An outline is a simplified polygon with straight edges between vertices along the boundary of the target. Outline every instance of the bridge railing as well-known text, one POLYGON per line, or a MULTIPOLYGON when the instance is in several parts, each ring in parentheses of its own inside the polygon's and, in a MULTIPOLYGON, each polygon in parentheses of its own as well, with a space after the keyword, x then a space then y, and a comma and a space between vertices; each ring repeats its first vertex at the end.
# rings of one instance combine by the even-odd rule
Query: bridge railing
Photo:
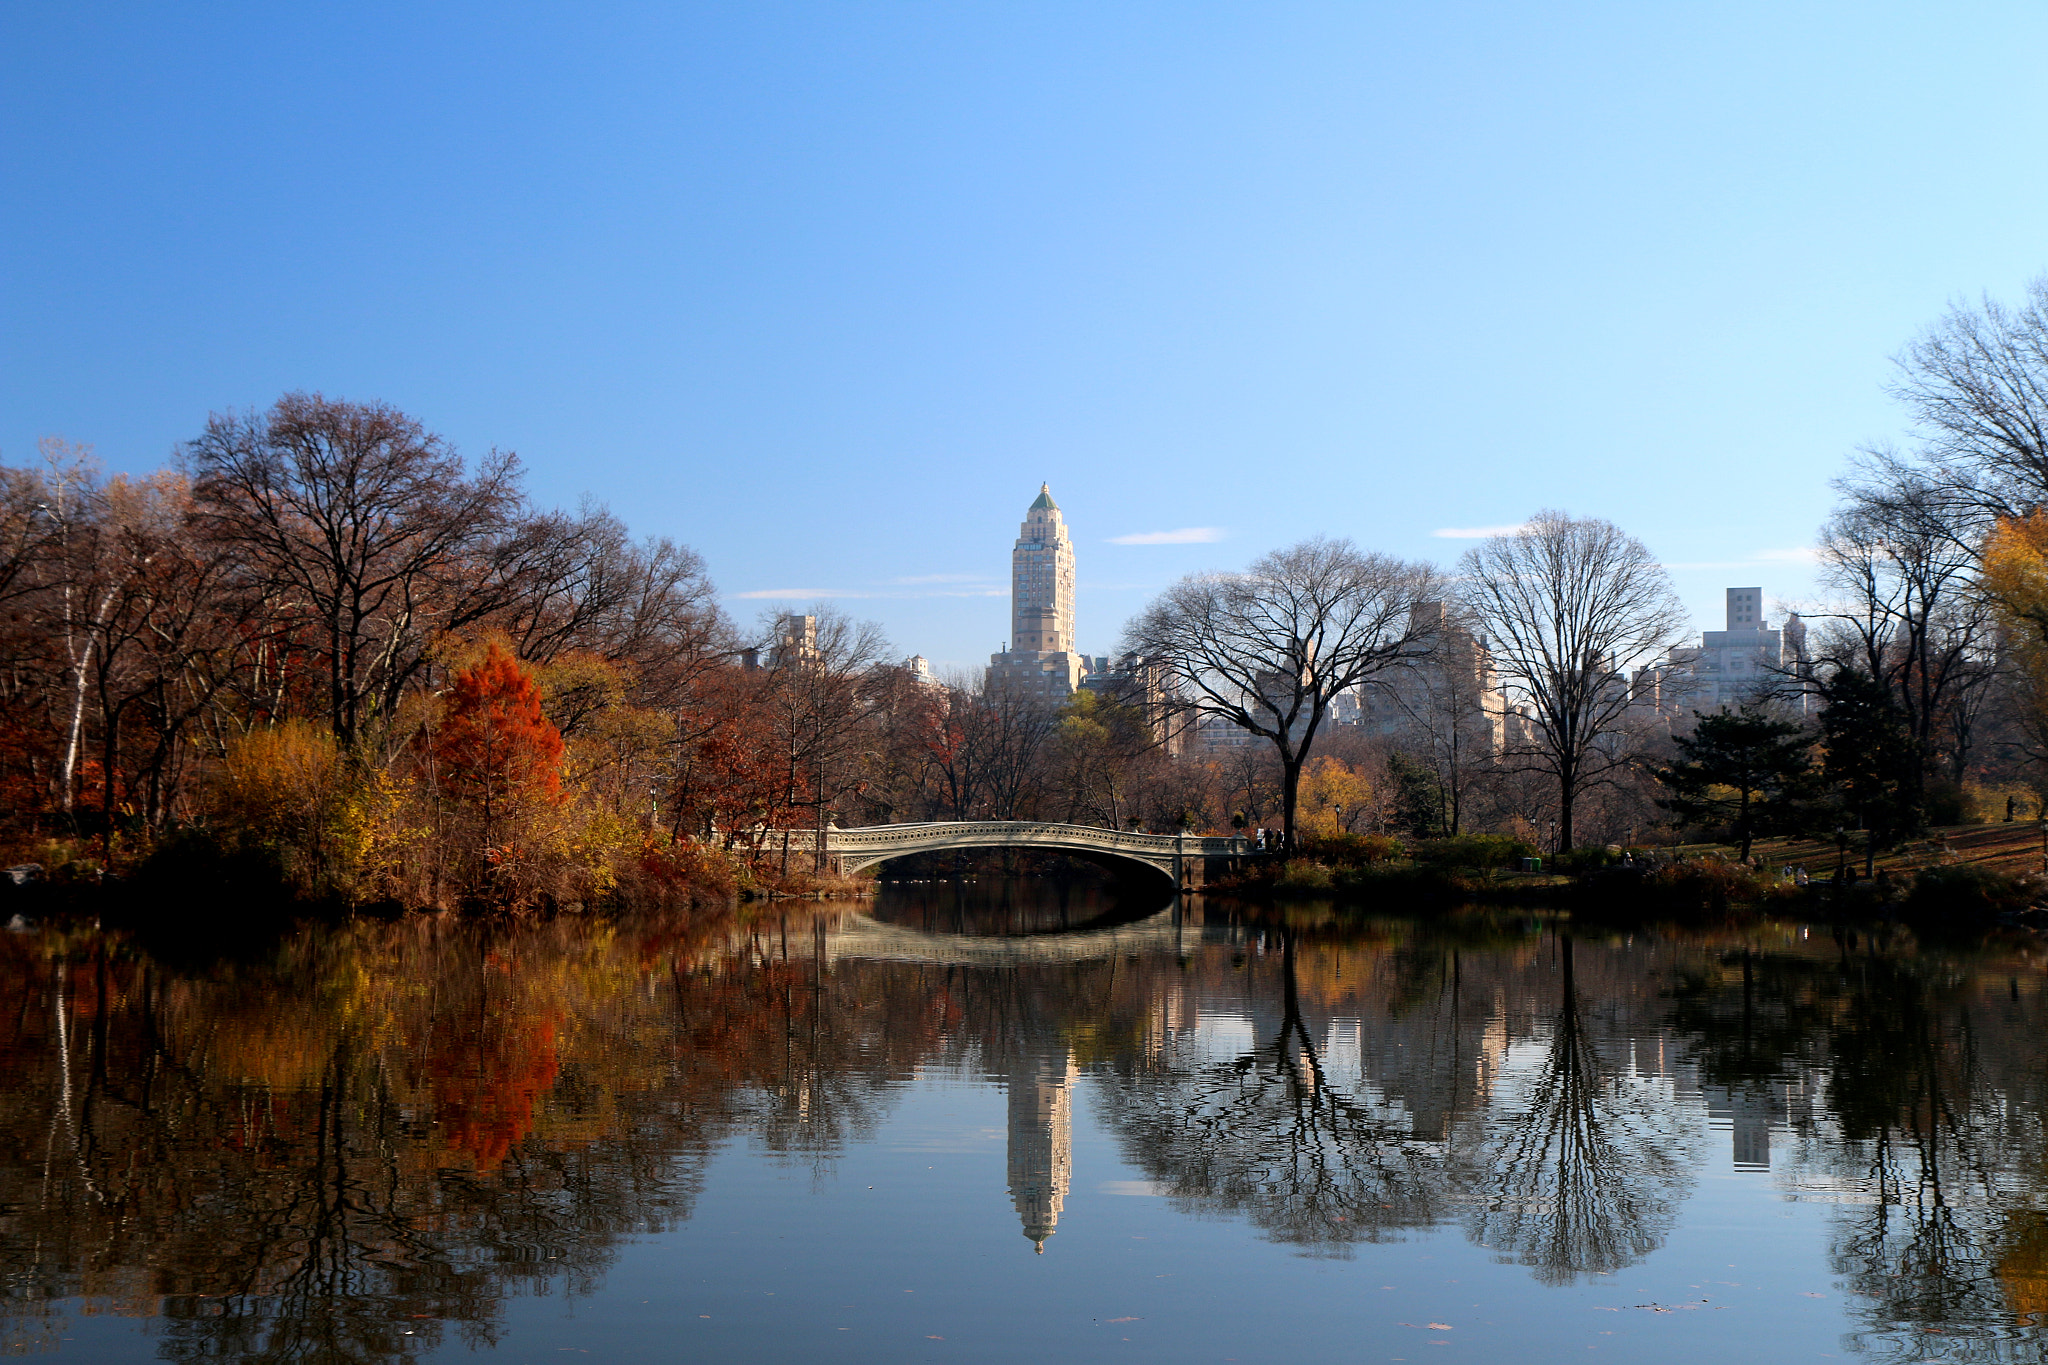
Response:
POLYGON ((877 848, 938 839, 959 839, 962 843, 1047 842, 1094 845, 1121 852, 1167 856, 1175 854, 1240 855, 1250 851, 1251 841, 1241 836, 1164 835, 1114 830, 1103 827, 1032 821, 940 821, 846 828, 826 827, 826 847, 836 851, 877 848))

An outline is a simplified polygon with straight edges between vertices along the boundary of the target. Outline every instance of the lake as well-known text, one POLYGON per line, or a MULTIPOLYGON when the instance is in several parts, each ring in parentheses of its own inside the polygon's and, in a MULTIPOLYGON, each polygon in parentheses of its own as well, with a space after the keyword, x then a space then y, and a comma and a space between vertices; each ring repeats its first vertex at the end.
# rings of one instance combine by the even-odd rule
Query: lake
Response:
POLYGON ((559 920, 508 927, 425 919, 306 927, 261 944, 17 922, 0 944, 0 1350, 81 1361, 718 1360, 892 1361, 2033 1360, 2048 1358, 2048 1074, 2041 950, 2032 939, 1950 948, 1780 921, 1738 929, 1601 932, 1510 913, 1407 918, 1150 901, 1046 879, 886 886, 876 902, 713 916, 559 920))

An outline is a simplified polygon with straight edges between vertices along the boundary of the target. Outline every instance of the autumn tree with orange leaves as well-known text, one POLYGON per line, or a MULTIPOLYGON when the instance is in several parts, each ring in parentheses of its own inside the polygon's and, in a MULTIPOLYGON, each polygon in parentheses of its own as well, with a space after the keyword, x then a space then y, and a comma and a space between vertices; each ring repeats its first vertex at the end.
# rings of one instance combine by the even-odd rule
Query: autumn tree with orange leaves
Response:
POLYGON ((559 796, 564 743, 558 730, 543 713, 541 693, 530 672, 496 641, 491 641, 481 660, 457 673, 446 697, 443 721, 432 741, 435 778, 443 793, 476 809, 488 823, 532 796, 559 796))

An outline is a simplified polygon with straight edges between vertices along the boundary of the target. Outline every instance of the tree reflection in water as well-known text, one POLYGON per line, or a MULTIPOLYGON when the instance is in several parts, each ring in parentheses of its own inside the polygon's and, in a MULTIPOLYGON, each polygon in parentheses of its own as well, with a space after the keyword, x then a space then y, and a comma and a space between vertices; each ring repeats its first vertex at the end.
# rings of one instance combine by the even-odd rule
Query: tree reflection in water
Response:
POLYGON ((1255 1031, 1243 1051, 1211 1055, 1193 1036, 1174 1040, 1120 1076, 1101 1101, 1106 1122, 1122 1136, 1125 1156, 1191 1207, 1242 1214, 1280 1241, 1316 1254, 1347 1255, 1351 1247, 1463 1217, 1473 1239, 1557 1283, 1632 1263, 1662 1242, 1688 1181, 1693 1148, 1667 1080, 1603 1058, 1584 1024, 1569 938, 1560 941, 1561 987, 1553 1017, 1542 1018, 1524 984, 1510 1008, 1506 988, 1519 971, 1495 957, 1472 979, 1469 954, 1455 950, 1388 953, 1378 1023, 1389 1034, 1366 1056, 1363 1017, 1345 1022, 1329 1008, 1362 1005, 1356 996, 1311 1013, 1305 1007, 1297 934, 1277 928, 1279 968, 1263 1025, 1260 999, 1249 1002, 1255 1031), (1318 1040, 1341 1038, 1347 1022, 1361 1040, 1343 1075, 1332 1074, 1318 1040))
POLYGON ((1405 1107, 1365 1088, 1341 1084, 1329 1075, 1302 1007, 1294 933, 1277 929, 1280 952, 1277 1017, 1251 1001, 1254 1029, 1248 1047, 1234 1054, 1211 1056, 1191 1038, 1162 1038, 1158 1049, 1118 1069, 1115 1083, 1103 1089, 1100 1102, 1104 1122, 1120 1136, 1125 1158, 1163 1185, 1172 1197, 1193 1208, 1242 1214, 1277 1240, 1319 1254, 1344 1254, 1353 1243, 1383 1240, 1399 1230, 1433 1226, 1446 1213, 1446 1145, 1415 1132, 1405 1107))
MULTIPOLYGON (((1836 1205, 1833 1267, 1858 1298, 1864 1323, 1853 1342, 1873 1357, 1892 1360, 2040 1360, 2046 1354, 2036 1333, 2048 1304, 2048 1239, 2041 1234, 2048 1205, 2048 1084, 2040 1046, 2038 976, 2031 972, 2025 995, 2017 975, 1961 971, 1953 961, 1876 950, 1854 953, 1845 943, 1829 973, 1800 972, 1793 987, 1829 1016, 1830 1028, 1807 1039, 1805 1060, 1823 1079, 1830 1101, 1789 1182, 1797 1195, 1836 1205)), ((1782 977, 1782 965, 1770 962, 1762 970, 1782 977)))
POLYGON ((55 933, 0 938, 0 979, 16 1009, 0 1016, 0 1244, 13 1344, 49 1337, 48 1304, 74 1295, 161 1320, 168 1357, 330 1361, 399 1359, 437 1344, 444 1321, 473 1346, 491 1343, 506 1295, 595 1288, 619 1239, 686 1218, 713 1144, 734 1130, 807 1160, 872 1127, 892 1089, 929 1047, 939 1021, 901 995, 849 994, 784 952, 787 934, 711 932, 685 924, 555 925, 504 932, 420 922, 306 931, 265 968, 222 968, 202 980, 171 974, 112 937, 55 933))
MULTIPOLYGON (((2048 1074, 2041 1063, 2039 964, 2002 950, 1946 954, 1812 938, 1783 927, 1578 940, 1514 920, 1431 927, 1393 921, 1243 918, 1193 907, 1145 952, 955 964, 828 955, 829 920, 576 922, 494 929, 426 921, 304 930, 264 962, 178 971, 122 936, 83 929, 0 935, 0 1274, 8 1349, 55 1343, 61 1300, 157 1319, 170 1359, 399 1361, 454 1339, 491 1345, 511 1296, 598 1289, 620 1241, 688 1218, 717 1145, 740 1135, 775 1159, 822 1166, 885 1123, 896 1095, 921 1067, 944 1066, 1006 1088, 1011 1130, 1006 1182, 975 1206, 1044 1246, 1069 1194, 1078 1095, 1136 1168, 1185 1209, 1242 1217, 1275 1242, 1316 1257, 1449 1226, 1550 1285, 1630 1265, 1655 1251, 1679 1216, 1717 1095, 1735 1096, 1735 1157, 1771 1169, 1788 1195, 1834 1206, 1834 1268, 1857 1297, 1863 1351, 1894 1359, 2035 1359, 2048 1298, 2048 1074)), ((997 897, 988 911, 1040 951, 1047 927, 1030 905, 997 897)), ((978 911, 955 896, 944 920, 984 933, 978 911)), ((1097 906, 1048 908, 1068 925, 1095 923, 1097 906)))
POLYGON ((1676 1218, 1677 1203, 1689 1187, 1695 1147, 1667 1079, 1604 1059, 1584 1021, 1571 936, 1557 939, 1559 993, 1555 1016, 1545 1026, 1538 1065, 1524 1076, 1506 1068, 1494 1104, 1475 1124, 1483 1136, 1464 1178, 1469 1233, 1474 1241, 1532 1270, 1542 1282, 1562 1285, 1593 1273, 1611 1273, 1646 1257, 1660 1245, 1676 1218))

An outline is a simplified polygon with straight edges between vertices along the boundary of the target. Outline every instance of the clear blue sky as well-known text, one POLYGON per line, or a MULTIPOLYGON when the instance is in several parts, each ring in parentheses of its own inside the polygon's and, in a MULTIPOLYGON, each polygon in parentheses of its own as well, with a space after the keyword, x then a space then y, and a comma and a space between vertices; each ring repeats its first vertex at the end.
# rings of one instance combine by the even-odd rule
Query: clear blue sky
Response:
POLYGON ((1464 544, 1437 531, 1507 524, 1546 504, 1617 520, 1674 566, 1705 626, 1728 584, 1805 594, 1807 547, 1847 452, 1901 429, 1883 389, 1891 353, 1953 300, 2015 293, 2048 266, 2048 11, 2036 4, 1291 4, 113 5, 15 0, 0 13, 0 454, 24 462, 43 433, 93 443, 111 469, 153 468, 216 410, 264 405, 294 387, 396 403, 470 451, 517 449, 542 499, 606 501, 635 527, 695 545, 739 616, 826 591, 941 665, 980 662, 1007 637, 1007 549, 1039 481, 1049 479, 1078 539, 1082 647, 1104 652, 1148 594, 1190 568, 1231 566, 1313 532, 1449 562, 1464 544), (1116 544, 1112 538, 1211 527, 1209 543, 1116 544))

